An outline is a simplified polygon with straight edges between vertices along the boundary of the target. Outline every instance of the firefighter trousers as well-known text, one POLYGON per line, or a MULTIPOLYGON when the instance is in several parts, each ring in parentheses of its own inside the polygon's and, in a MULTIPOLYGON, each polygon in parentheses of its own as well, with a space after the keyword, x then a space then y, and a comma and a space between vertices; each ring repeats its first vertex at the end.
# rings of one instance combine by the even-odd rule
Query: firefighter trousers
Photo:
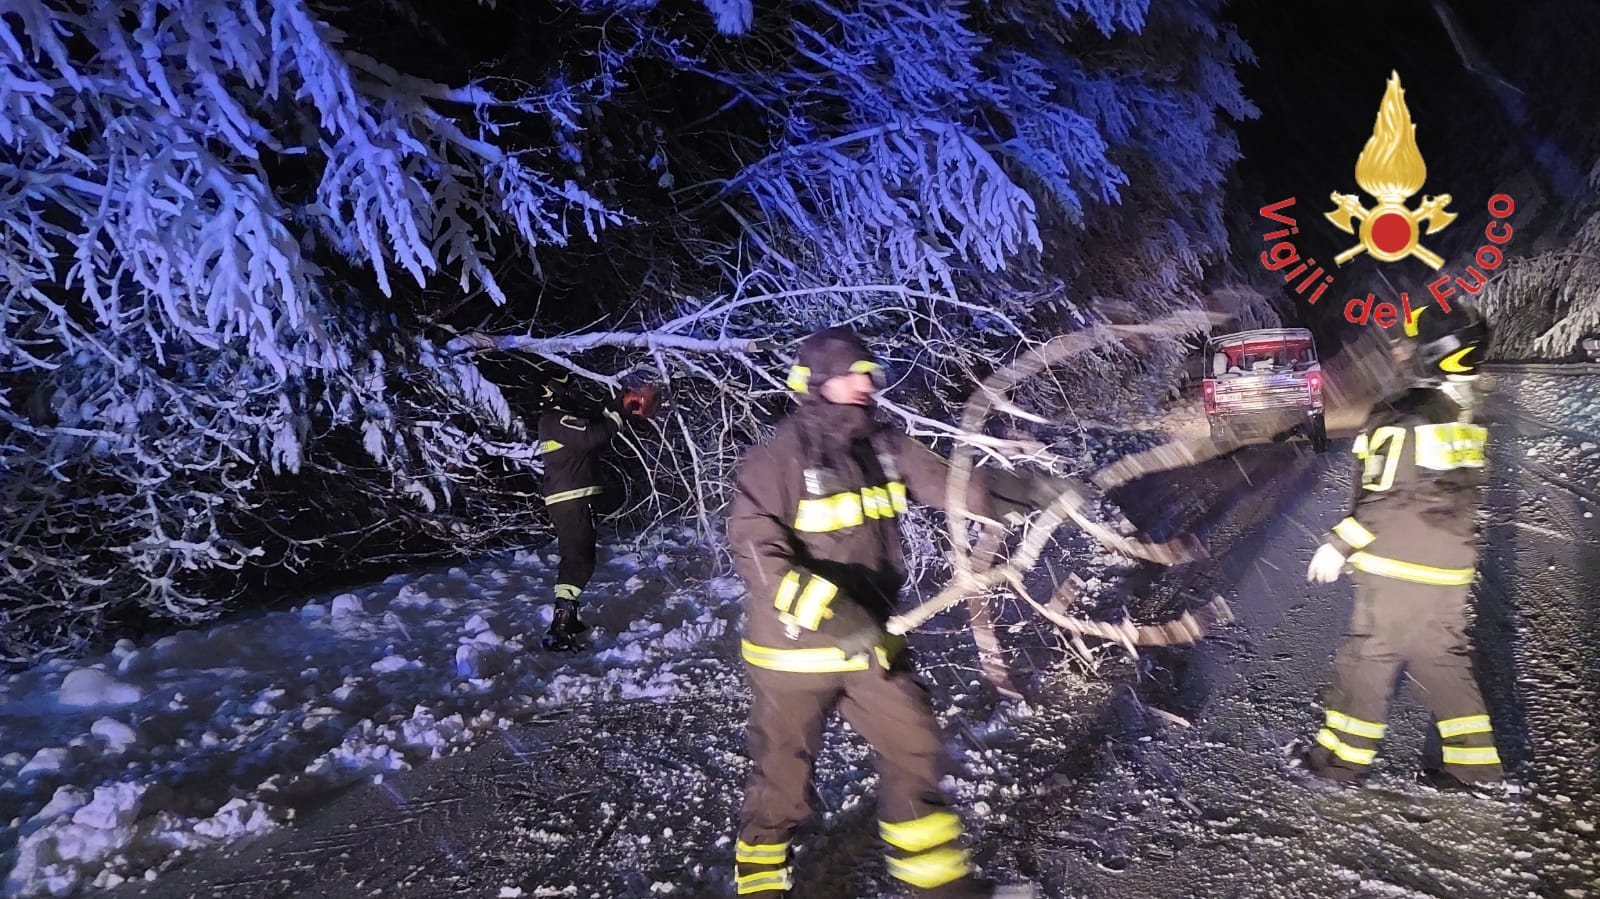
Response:
POLYGON ((578 497, 549 505, 548 510, 558 543, 559 560, 555 593, 559 599, 576 599, 591 579, 596 566, 597 548, 597 534, 591 497, 578 497))
POLYGON ((793 885, 791 840, 797 826, 812 817, 811 778, 829 713, 835 708, 874 749, 879 780, 878 818, 890 875, 925 896, 952 899, 986 896, 990 893, 973 878, 967 854, 959 844, 964 831, 959 817, 948 807, 939 785, 946 765, 945 747, 925 690, 904 663, 886 670, 876 657, 868 670, 823 673, 775 671, 746 664, 753 699, 746 744, 754 765, 746 784, 736 847, 736 884, 738 895, 779 896, 793 885))
POLYGON ((1387 707, 1402 674, 1409 674, 1421 690, 1423 701, 1433 714, 1437 735, 1430 734, 1424 764, 1447 772, 1468 783, 1501 780, 1503 773, 1485 705, 1472 671, 1466 626, 1470 586, 1442 586, 1412 582, 1357 572, 1355 602, 1350 631, 1334 658, 1335 678, 1326 698, 1325 726, 1318 732, 1309 760, 1314 770, 1340 780, 1356 780, 1367 771, 1387 730, 1387 707))

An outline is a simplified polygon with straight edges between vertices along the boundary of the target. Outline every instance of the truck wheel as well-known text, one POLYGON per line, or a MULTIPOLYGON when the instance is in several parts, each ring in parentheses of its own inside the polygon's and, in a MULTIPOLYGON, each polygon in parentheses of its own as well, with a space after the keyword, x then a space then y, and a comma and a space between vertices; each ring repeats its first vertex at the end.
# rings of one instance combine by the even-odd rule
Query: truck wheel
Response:
POLYGON ((1317 414, 1308 427, 1308 434, 1315 452, 1324 453, 1329 449, 1329 440, 1327 435, 1324 414, 1317 414))

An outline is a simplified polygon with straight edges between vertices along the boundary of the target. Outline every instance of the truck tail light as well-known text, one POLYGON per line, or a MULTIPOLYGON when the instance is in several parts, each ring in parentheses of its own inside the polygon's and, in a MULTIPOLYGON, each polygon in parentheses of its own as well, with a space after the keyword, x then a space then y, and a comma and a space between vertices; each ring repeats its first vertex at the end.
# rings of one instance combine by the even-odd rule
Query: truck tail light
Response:
POLYGON ((1215 395, 1216 385, 1214 381, 1207 380, 1202 383, 1202 389, 1205 408, 1208 413, 1213 413, 1216 409, 1216 402, 1215 395))
POLYGON ((1322 389, 1322 376, 1320 372, 1313 371, 1307 374, 1307 382, 1310 393, 1315 396, 1320 396, 1322 389))

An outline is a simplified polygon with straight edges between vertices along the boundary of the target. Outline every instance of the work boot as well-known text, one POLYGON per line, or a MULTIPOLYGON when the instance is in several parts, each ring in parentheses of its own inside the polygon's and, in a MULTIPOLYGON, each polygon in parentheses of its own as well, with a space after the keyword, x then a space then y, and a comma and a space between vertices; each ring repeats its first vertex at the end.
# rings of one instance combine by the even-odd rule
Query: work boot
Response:
POLYGON ((552 621, 542 641, 545 648, 552 651, 575 651, 583 648, 584 644, 580 636, 589 629, 580 619, 578 613, 579 605, 576 600, 558 599, 552 621))
POLYGON ((1498 801, 1518 801, 1523 797, 1524 790, 1521 786, 1501 780, 1475 781, 1465 781, 1442 769, 1436 768, 1426 768, 1418 773, 1417 780, 1420 785, 1442 793, 1461 794, 1469 794, 1480 798, 1498 801))
POLYGON ((1308 786, 1321 789, 1354 789, 1362 787, 1366 773, 1337 766, 1327 766, 1319 764, 1315 750, 1317 745, 1309 740, 1297 739, 1283 749, 1290 771, 1299 781, 1308 786))

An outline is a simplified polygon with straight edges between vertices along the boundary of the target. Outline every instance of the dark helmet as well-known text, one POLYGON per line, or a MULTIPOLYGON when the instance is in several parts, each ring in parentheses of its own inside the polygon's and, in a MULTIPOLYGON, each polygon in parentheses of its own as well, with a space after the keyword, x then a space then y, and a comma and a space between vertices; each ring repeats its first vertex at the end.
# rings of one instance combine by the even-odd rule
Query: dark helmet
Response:
POLYGON ((1427 384, 1440 384, 1446 380, 1477 376, 1480 365, 1484 362, 1490 339, 1490 331, 1486 321, 1476 309, 1466 303, 1456 302, 1446 309, 1442 306, 1422 306, 1414 309, 1411 321, 1403 323, 1402 333, 1415 341, 1412 368, 1418 381, 1427 384))
POLYGON ((859 335, 847 328, 835 326, 823 329, 811 334, 801 343, 797 362, 790 370, 786 386, 799 393, 813 393, 822 383, 831 378, 851 373, 866 373, 872 375, 880 390, 885 384, 884 369, 859 335))
POLYGON ((572 373, 565 369, 559 369, 548 375, 543 379, 541 403, 547 407, 556 407, 569 403, 576 398, 581 389, 572 373))

